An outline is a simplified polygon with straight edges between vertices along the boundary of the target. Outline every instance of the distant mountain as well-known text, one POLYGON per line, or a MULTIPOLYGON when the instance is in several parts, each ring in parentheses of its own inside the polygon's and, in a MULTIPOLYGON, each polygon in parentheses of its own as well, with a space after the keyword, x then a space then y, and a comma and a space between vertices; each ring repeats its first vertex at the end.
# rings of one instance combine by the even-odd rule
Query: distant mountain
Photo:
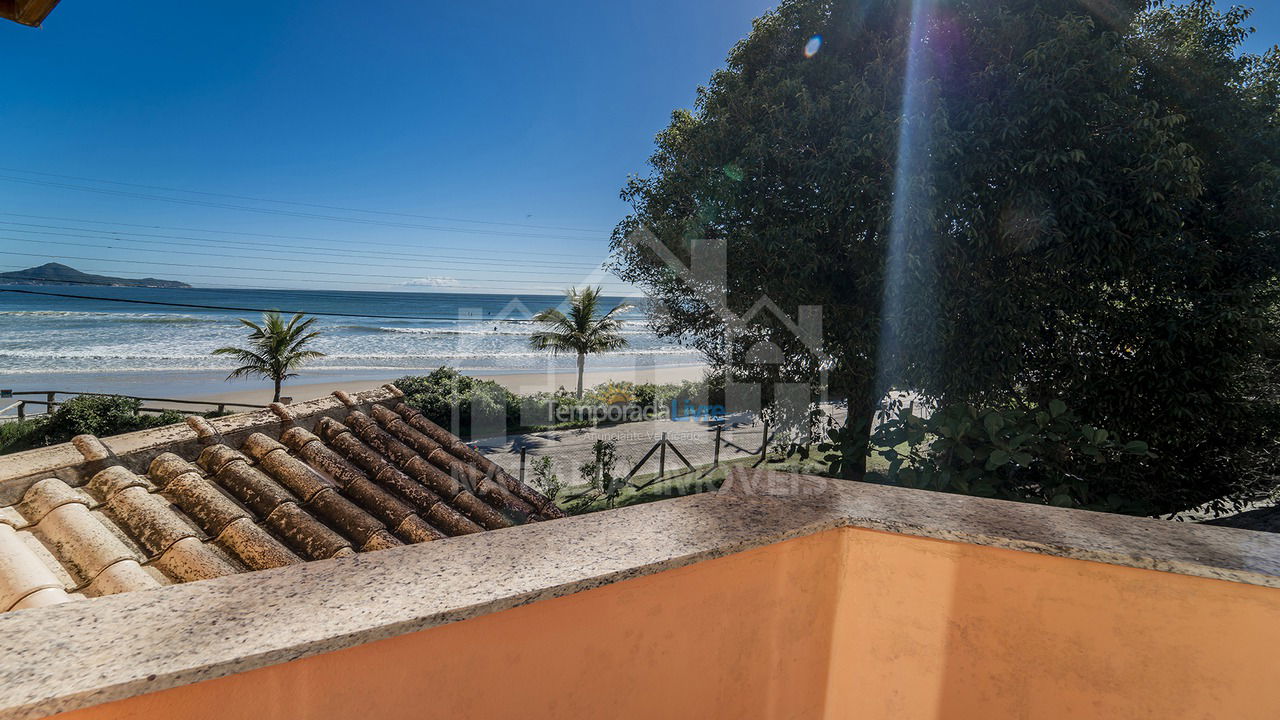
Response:
POLYGON ((175 288, 190 288, 188 284, 176 281, 151 278, 135 279, 121 278, 83 273, 68 266, 58 263, 48 263, 40 266, 18 271, 0 273, 0 284, 21 285, 74 285, 79 286, 98 285, 132 287, 175 288))

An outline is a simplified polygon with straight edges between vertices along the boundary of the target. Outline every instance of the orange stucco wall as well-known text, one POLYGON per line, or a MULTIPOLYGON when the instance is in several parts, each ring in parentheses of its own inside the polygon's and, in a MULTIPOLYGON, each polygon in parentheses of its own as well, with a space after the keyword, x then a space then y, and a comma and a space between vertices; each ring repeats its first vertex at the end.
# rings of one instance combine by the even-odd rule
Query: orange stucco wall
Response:
POLYGON ((918 540, 859 530, 843 531, 846 553, 829 678, 827 711, 830 717, 869 719, 910 718, 1164 718, 1280 719, 1280 590, 1214 580, 957 543, 918 540))
POLYGON ((853 529, 829 532, 380 642, 69 713, 66 718, 212 719, 502 717, 542 718, 597 717, 960 718, 1280 718, 1275 669, 1280 643, 1280 590, 853 529))

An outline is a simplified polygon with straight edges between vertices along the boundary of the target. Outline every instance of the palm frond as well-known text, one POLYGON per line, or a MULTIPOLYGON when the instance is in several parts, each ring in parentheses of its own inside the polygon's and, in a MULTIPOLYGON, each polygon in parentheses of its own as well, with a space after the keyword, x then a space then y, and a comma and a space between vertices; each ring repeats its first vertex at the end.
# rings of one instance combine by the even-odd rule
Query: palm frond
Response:
POLYGON ((549 308, 536 314, 533 320, 544 325, 544 329, 530 335, 530 346, 536 350, 547 350, 554 353, 569 352, 588 354, 622 349, 628 345, 626 338, 618 333, 624 322, 615 316, 630 308, 630 305, 620 305, 597 317, 601 291, 600 287, 572 288, 566 291, 567 314, 556 308, 549 308))
POLYGON ((320 331, 307 332, 317 318, 305 318, 302 313, 295 314, 286 324, 276 310, 265 313, 261 325, 245 319, 239 321, 252 330, 247 339, 247 347, 222 347, 211 352, 215 355, 233 356, 241 365, 231 372, 227 379, 257 375, 278 382, 297 376, 292 371, 301 367, 306 361, 325 356, 321 352, 304 348, 321 335, 320 331))

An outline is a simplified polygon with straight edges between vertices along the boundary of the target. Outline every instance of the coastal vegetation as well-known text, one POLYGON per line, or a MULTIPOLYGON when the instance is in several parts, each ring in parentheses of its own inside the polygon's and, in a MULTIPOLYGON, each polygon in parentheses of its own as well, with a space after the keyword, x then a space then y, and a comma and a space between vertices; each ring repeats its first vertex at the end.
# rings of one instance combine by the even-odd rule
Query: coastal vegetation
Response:
POLYGON ((107 436, 183 422, 184 415, 173 410, 155 414, 143 414, 139 412, 143 402, 136 398, 106 395, 102 396, 82 395, 70 399, 58 406, 53 413, 22 420, 14 420, 0 423, 0 455, 65 442, 80 434, 107 436))
POLYGON ((272 381, 274 386, 273 402, 280 402, 283 380, 298 376, 296 372, 308 360, 324 357, 324 353, 306 348, 322 333, 309 330, 316 318, 304 318, 303 313, 297 313, 286 323, 279 312, 264 312, 262 325, 240 318, 241 323, 251 329, 247 347, 224 347, 213 351, 213 355, 225 355, 233 357, 242 364, 227 376, 227 380, 241 377, 258 376, 272 381))
POLYGON ((629 305, 620 305, 602 314, 597 314, 600 302, 601 289, 588 287, 583 289, 571 288, 565 293, 570 312, 566 314, 557 308, 548 308, 536 314, 533 319, 545 327, 530 336, 530 345, 534 350, 576 354, 578 378, 576 396, 582 398, 585 361, 587 355, 619 350, 628 346, 628 340, 618 332, 624 323, 616 316, 629 309, 629 305))
POLYGON ((605 423, 666 417, 671 408, 723 397, 723 380, 714 376, 697 381, 664 384, 611 381, 583 390, 581 394, 565 391, 516 394, 497 382, 462 374, 454 368, 442 367, 425 376, 406 376, 393 381, 405 394, 405 402, 443 427, 456 429, 462 438, 471 438, 510 432, 581 428, 605 423))
POLYGON ((1277 485, 1280 397, 1275 388, 1280 215, 1280 53, 1245 53, 1248 11, 1198 0, 1183 3, 956 0, 914 28, 910 2, 788 0, 760 19, 686 111, 678 110, 657 140, 651 175, 630 180, 622 192, 635 210, 615 228, 613 270, 655 299, 654 329, 700 349, 718 369, 743 382, 807 384, 848 400, 848 422, 831 444, 842 477, 863 479, 874 456, 874 419, 890 390, 911 391, 942 413, 915 453, 900 464, 952 489, 1140 512, 1172 512, 1211 501, 1224 506, 1277 485), (696 246, 730 246, 724 302, 673 273, 671 257, 691 265, 696 246), (794 317, 805 307, 821 307, 824 360, 781 318, 764 312, 731 326, 724 309, 744 312, 769 297, 794 317), (1039 413, 1069 407, 1063 437, 1044 437, 1039 413), (931 445, 970 419, 959 445, 931 445), (753 352, 761 346, 777 347, 779 362, 761 363, 753 352), (1026 431, 1045 441, 1001 449, 1026 431), (643 232, 665 249, 632 241, 643 232), (988 422, 1025 430, 1011 437, 988 422))

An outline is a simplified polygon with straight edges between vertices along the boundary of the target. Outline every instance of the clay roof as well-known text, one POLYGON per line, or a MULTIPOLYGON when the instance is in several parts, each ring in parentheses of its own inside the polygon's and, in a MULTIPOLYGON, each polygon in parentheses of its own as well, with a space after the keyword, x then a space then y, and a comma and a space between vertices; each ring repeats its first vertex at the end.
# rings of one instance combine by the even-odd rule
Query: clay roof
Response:
POLYGON ((187 423, 104 439, 81 435, 70 443, 0 458, 0 612, 351 555, 564 516, 553 503, 402 402, 402 393, 391 385, 354 397, 338 391, 330 398, 217 419, 189 418, 187 423))
POLYGON ((0 0, 0 17, 29 26, 39 26, 58 3, 60 0, 0 0))

